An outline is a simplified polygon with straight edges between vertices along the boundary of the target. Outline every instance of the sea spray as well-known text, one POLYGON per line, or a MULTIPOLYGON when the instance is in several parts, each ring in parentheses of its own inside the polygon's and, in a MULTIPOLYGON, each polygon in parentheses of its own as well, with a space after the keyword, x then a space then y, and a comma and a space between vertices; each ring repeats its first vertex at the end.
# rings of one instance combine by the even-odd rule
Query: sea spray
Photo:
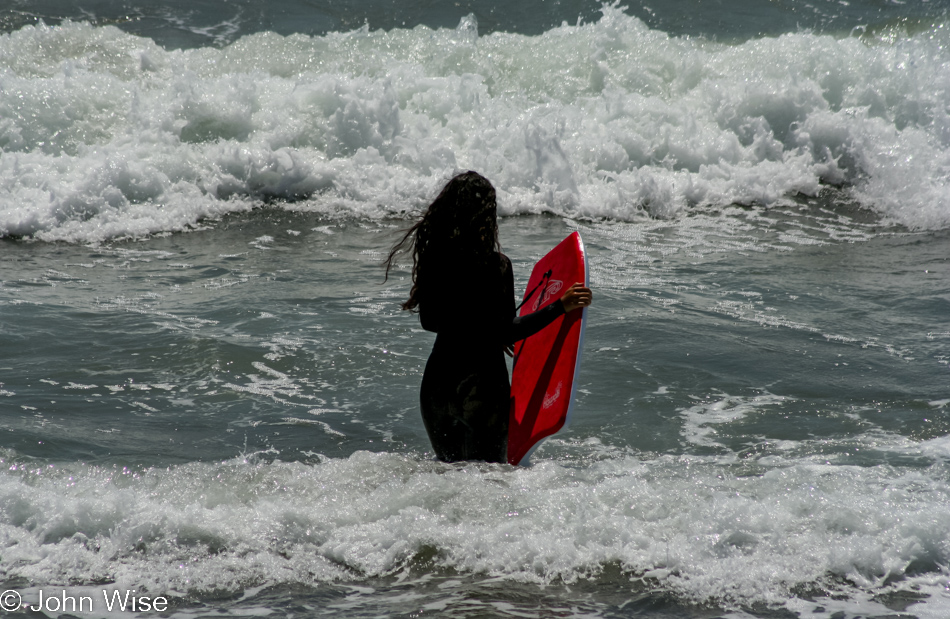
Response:
MULTIPOLYGON (((5 577, 39 578, 51 585, 102 579, 152 599, 164 591, 238 591, 251 586, 367 579, 397 575, 425 552, 441 568, 534 583, 574 582, 596 576, 606 566, 616 562, 632 579, 651 578, 686 599, 781 604, 797 586, 847 591, 844 581, 870 588, 889 578, 926 584, 948 559, 949 522, 935 517, 947 502, 944 463, 914 472, 825 464, 819 456, 783 457, 777 453, 752 461, 690 455, 661 457, 648 461, 619 453, 598 456, 605 446, 591 442, 582 466, 543 461, 528 469, 472 463, 452 466, 398 454, 357 452, 347 458, 309 463, 270 462, 254 456, 216 463, 193 463, 161 469, 124 470, 70 464, 41 471, 5 459, 15 473, 3 475, 0 497, 7 515, 3 523, 5 577)), ((117 589, 111 602, 122 605, 125 596, 117 589)))
POLYGON ((577 217, 635 220, 640 217, 676 218, 700 208, 783 204, 798 194, 813 196, 829 185, 894 224, 934 230, 950 224, 947 181, 950 168, 948 33, 942 22, 922 31, 865 38, 796 33, 728 45, 698 38, 672 37, 609 5, 598 22, 560 26, 535 37, 499 32, 479 37, 469 17, 456 30, 423 28, 281 36, 267 32, 244 36, 226 47, 168 50, 112 27, 68 22, 56 27, 32 26, 0 36, 0 149, 0 234, 79 242, 186 229, 203 220, 272 200, 293 209, 367 217, 401 216, 418 208, 454 169, 479 169, 498 185, 502 214, 552 212, 577 217))

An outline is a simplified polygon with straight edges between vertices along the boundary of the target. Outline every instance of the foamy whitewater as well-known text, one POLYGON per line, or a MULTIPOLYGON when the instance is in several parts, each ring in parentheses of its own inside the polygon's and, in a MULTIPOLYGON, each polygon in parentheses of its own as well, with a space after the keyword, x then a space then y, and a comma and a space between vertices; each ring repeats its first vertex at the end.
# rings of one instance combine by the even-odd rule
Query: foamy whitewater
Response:
POLYGON ((552 212, 573 217, 608 217, 631 222, 643 214, 674 219, 699 208, 746 204, 776 205, 798 194, 816 196, 823 184, 844 187, 847 196, 891 222, 919 230, 950 226, 950 32, 943 22, 911 35, 892 33, 845 37, 797 33, 731 45, 655 32, 617 7, 605 7, 598 22, 555 28, 535 37, 496 32, 479 38, 474 18, 464 18, 457 29, 360 30, 317 37, 263 33, 244 36, 228 46, 169 51, 115 27, 66 22, 59 27, 29 26, 0 37, 0 193, 0 234, 82 242, 189 228, 201 219, 248 209, 261 200, 286 200, 293 208, 378 218, 420 207, 428 190, 452 168, 478 169, 501 187, 505 214, 552 212))
POLYGON ((813 2, 640 5, 459 3, 456 14, 422 5, 159 1, 125 6, 18 1, 0 13, 0 608, 12 616, 131 617, 141 613, 105 603, 116 594, 167 602, 170 617, 643 617, 649 619, 947 619, 950 608, 950 20, 936 3, 813 2), (380 262, 406 225, 456 170, 483 172, 499 189, 501 241, 522 290, 533 262, 575 229, 588 247, 593 292, 572 428, 540 446, 530 467, 435 461, 418 412, 418 387, 434 337, 398 306, 410 288, 408 263, 383 283, 380 262))

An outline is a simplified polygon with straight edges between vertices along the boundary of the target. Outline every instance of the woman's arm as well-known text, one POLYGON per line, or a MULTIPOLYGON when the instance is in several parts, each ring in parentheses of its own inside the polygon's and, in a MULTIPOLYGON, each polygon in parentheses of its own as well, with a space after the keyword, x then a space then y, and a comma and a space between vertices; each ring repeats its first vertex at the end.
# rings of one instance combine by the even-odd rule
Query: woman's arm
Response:
POLYGON ((533 335, 565 313, 590 305, 592 297, 590 289, 578 283, 571 286, 560 299, 540 310, 523 316, 517 316, 514 301, 514 284, 511 264, 507 257, 502 256, 502 289, 500 297, 497 292, 490 292, 478 301, 471 297, 471 290, 485 288, 497 290, 497 282, 493 287, 489 277, 480 277, 478 273, 469 273, 467 277, 441 277, 427 281, 426 292, 419 305, 421 323, 424 329, 438 333, 444 330, 491 338, 508 345, 533 335))
POLYGON ((511 332, 507 343, 512 343, 528 337, 536 333, 562 315, 590 305, 592 300, 592 291, 580 283, 574 283, 560 299, 537 311, 523 316, 517 316, 513 319, 511 332))

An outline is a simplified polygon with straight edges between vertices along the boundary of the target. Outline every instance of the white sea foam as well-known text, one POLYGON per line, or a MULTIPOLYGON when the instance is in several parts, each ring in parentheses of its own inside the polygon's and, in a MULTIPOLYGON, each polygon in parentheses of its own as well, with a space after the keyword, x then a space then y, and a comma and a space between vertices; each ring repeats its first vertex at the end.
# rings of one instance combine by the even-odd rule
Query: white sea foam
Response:
POLYGON ((685 421, 681 433, 688 442, 702 446, 710 446, 719 444, 715 438, 717 434, 715 426, 739 420, 763 408, 778 407, 790 399, 784 396, 776 396, 767 392, 751 397, 737 397, 721 394, 703 399, 696 398, 700 402, 679 412, 685 421))
POLYGON ((67 22, 60 27, 31 26, 0 37, 0 233, 80 242, 188 228, 200 221, 276 198, 298 209, 372 217, 398 215, 419 207, 455 169, 470 168, 485 172, 499 187, 503 214, 549 211, 577 216, 635 219, 645 214, 673 219, 696 207, 779 203, 796 193, 815 194, 823 183, 842 184, 855 200, 895 223, 926 230, 950 226, 950 32, 941 23, 926 31, 865 40, 799 33, 729 45, 655 32, 614 5, 595 23, 555 28, 537 37, 500 33, 479 37, 471 19, 455 30, 405 29, 336 33, 321 37, 264 33, 246 36, 226 47, 170 51, 114 28, 67 22))
MULTIPOLYGON (((232 591, 278 583, 315 583, 398 575, 419 552, 433 552, 436 565, 521 582, 547 583, 595 577, 606 564, 621 564, 633 581, 672 591, 684 599, 722 604, 801 604, 791 592, 797 586, 846 594, 853 600, 880 593, 946 586, 950 531, 945 465, 914 470, 826 465, 820 457, 792 459, 771 455, 767 464, 737 461, 732 457, 666 456, 647 461, 617 453, 593 459, 579 469, 544 460, 529 469, 474 464, 451 466, 403 455, 358 452, 345 459, 320 458, 320 464, 284 463, 258 457, 144 470, 76 464, 32 465, 7 452, 0 482, 0 536, 4 578, 23 577, 42 585, 110 583, 117 587, 177 596, 189 591, 232 591)), ((947 611, 947 600, 938 595, 919 605, 947 611)))

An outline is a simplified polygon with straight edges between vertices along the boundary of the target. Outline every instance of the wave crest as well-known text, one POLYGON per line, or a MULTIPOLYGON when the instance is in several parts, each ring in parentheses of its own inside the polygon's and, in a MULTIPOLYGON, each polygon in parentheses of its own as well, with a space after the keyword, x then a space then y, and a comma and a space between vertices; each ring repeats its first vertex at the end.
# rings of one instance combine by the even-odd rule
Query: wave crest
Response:
POLYGON ((605 6, 599 22, 555 28, 538 36, 499 33, 478 37, 476 25, 464 19, 457 30, 403 29, 370 32, 368 28, 318 37, 264 33, 245 36, 227 47, 170 51, 110 26, 67 23, 57 27, 31 26, 0 37, 0 150, 0 234, 83 242, 188 228, 200 220, 276 199, 290 208, 366 217, 400 216, 419 207, 455 169, 478 169, 497 184, 503 214, 551 212, 574 217, 633 219, 644 216, 676 218, 698 207, 781 203, 798 194, 815 195, 826 185, 840 187, 854 200, 893 223, 921 230, 950 226, 950 71, 950 34, 940 24, 924 32, 872 39, 795 33, 731 45, 656 32, 615 6, 605 6))

